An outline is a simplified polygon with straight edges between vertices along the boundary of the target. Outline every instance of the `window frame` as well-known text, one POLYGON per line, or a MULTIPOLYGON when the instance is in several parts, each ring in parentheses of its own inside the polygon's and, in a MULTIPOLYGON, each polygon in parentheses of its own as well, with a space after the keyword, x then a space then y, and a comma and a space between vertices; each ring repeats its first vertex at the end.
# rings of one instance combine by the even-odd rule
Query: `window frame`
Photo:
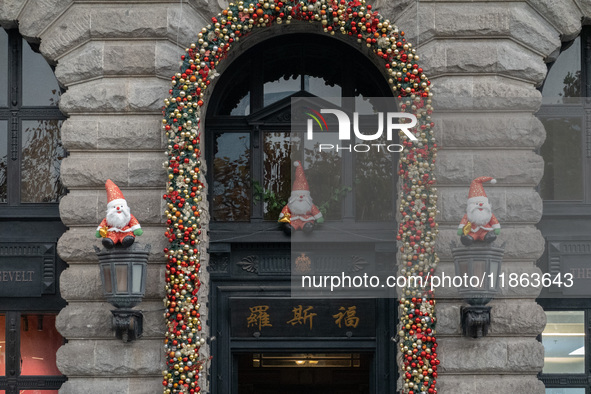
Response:
MULTIPOLYGON (((8 64, 7 107, 0 107, 0 121, 7 121, 7 203, 0 203, 0 219, 34 219, 38 218, 47 219, 59 219, 59 202, 43 203, 21 203, 21 196, 22 137, 23 129, 22 122, 29 120, 52 120, 63 121, 67 117, 60 111, 58 106, 23 106, 21 79, 23 70, 23 39, 16 29, 4 29, 8 36, 8 64)), ((30 44, 32 49, 38 53, 37 45, 30 44)))
MULTIPOLYGON (((591 394, 591 304, 589 299, 538 299, 537 302, 543 307, 545 311, 583 311, 585 315, 584 319, 585 327, 585 363, 584 367, 585 373, 579 374, 552 374, 539 372, 538 378, 544 383, 546 388, 584 388, 586 394, 591 394)), ((542 342, 541 333, 538 339, 542 342)))
MULTIPOLYGON (((6 361, 4 375, 0 375, 0 390, 4 390, 6 394, 18 394, 23 390, 59 390, 63 384, 68 378, 64 375, 21 375, 21 368, 22 364, 21 353, 21 330, 22 316, 29 314, 57 315, 57 311, 31 312, 7 311, 0 311, 5 317, 5 327, 0 327, 0 330, 5 330, 6 345, 5 356, 6 361)), ((63 338, 64 343, 67 341, 63 338)))
MULTIPOLYGON (((581 231, 573 230, 573 223, 581 224, 591 219, 591 26, 584 26, 580 34, 581 42, 581 93, 583 97, 579 104, 560 104, 542 105, 536 115, 540 119, 553 117, 570 118, 579 118, 581 122, 581 146, 583 194, 583 199, 579 201, 555 200, 543 200, 543 216, 538 225, 546 240, 546 247, 545 252, 538 262, 538 266, 547 273, 550 268, 551 252, 551 243, 560 242, 586 242, 591 235, 586 227, 581 231)), ((591 394, 591 298, 547 298, 553 294, 543 291, 542 295, 536 302, 543 307, 545 311, 584 311, 585 337, 585 373, 579 374, 552 374, 539 372, 538 377, 548 388, 584 388, 586 394, 591 394)), ((561 52, 570 46, 573 41, 563 44, 561 52)), ((580 258, 585 258, 585 254, 579 253, 580 258)), ((541 333, 537 340, 542 341, 541 333)), ((554 63, 550 63, 550 69, 554 63)))
MULTIPOLYGON (((543 104, 535 116, 540 119, 556 117, 567 118, 579 118, 581 122, 581 137, 582 179, 583 196, 582 200, 543 200, 543 211, 545 217, 591 217, 591 26, 584 26, 580 34, 581 44, 581 92, 583 97, 580 104, 543 104)), ((561 52, 566 50, 575 40, 562 44, 561 52)), ((549 63, 548 70, 556 63, 549 63)), ((544 84, 539 89, 542 91, 544 84)))

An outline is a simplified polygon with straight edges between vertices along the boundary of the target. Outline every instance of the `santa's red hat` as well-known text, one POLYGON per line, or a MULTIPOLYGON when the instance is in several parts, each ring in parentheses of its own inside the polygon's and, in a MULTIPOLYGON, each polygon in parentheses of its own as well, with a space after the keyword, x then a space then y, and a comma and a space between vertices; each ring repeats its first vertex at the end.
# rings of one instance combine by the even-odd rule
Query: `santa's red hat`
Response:
POLYGON ((105 186, 107 193, 107 203, 112 205, 114 204, 118 204, 122 203, 126 201, 121 191, 116 184, 109 179, 105 182, 105 186))
POLYGON ((469 192, 468 202, 475 201, 481 201, 485 198, 487 201, 487 196, 483 186, 483 182, 491 182, 491 184, 496 184, 496 179, 487 176, 483 176, 477 178, 472 181, 469 192))
POLYGON ((309 193, 309 186, 306 178, 304 172, 303 167, 300 162, 301 161, 296 161, 295 160, 294 165, 296 167, 295 178, 292 188, 292 192, 295 191, 308 191, 309 193))

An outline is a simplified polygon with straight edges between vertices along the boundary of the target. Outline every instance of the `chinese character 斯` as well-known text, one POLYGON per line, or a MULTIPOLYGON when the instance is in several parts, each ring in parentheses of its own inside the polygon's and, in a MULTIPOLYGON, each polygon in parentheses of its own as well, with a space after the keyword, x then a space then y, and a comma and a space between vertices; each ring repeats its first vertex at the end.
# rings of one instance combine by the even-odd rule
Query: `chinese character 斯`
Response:
POLYGON ((297 305, 299 306, 293 308, 292 312, 294 317, 290 320, 285 323, 291 324, 293 327, 297 324, 303 325, 302 324, 308 323, 311 331, 313 327, 313 317, 317 315, 316 313, 309 313, 313 308, 313 306, 309 306, 304 310, 302 305, 297 305))

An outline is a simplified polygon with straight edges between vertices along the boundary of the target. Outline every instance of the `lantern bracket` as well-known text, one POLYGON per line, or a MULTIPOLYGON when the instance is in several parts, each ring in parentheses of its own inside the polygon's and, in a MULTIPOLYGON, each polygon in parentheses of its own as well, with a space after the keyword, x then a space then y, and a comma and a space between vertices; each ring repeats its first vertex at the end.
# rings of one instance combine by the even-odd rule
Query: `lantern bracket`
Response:
POLYGON ((461 306, 462 331, 464 336, 475 338, 487 336, 491 321, 491 314, 490 316, 491 306, 461 306))
POLYGON ((113 315, 113 327, 116 333, 116 337, 126 342, 131 342, 141 337, 143 332, 143 315, 141 311, 129 309, 116 309, 110 311, 113 315))

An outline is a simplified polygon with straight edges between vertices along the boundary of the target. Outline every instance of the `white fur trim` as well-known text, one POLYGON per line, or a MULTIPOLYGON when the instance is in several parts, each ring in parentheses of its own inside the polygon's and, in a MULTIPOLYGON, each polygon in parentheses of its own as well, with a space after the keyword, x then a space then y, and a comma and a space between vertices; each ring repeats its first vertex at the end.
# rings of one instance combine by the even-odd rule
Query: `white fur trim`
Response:
POLYGON ((489 182, 492 184, 496 184, 497 182, 497 180, 495 179, 493 179, 489 182))
POLYGON ((470 203, 474 202, 479 203, 479 202, 488 203, 488 198, 484 196, 477 196, 479 197, 474 197, 468 198, 467 202, 470 203))
POLYGON ((301 164, 297 161, 294 162, 294 167, 297 167, 301 164))
POLYGON ((495 229, 501 228, 500 224, 497 223, 497 224, 492 225, 492 228, 495 229))
POLYGON ((113 200, 107 204, 107 207, 111 207, 125 203, 126 206, 127 204, 127 203, 125 199, 117 199, 113 200))

